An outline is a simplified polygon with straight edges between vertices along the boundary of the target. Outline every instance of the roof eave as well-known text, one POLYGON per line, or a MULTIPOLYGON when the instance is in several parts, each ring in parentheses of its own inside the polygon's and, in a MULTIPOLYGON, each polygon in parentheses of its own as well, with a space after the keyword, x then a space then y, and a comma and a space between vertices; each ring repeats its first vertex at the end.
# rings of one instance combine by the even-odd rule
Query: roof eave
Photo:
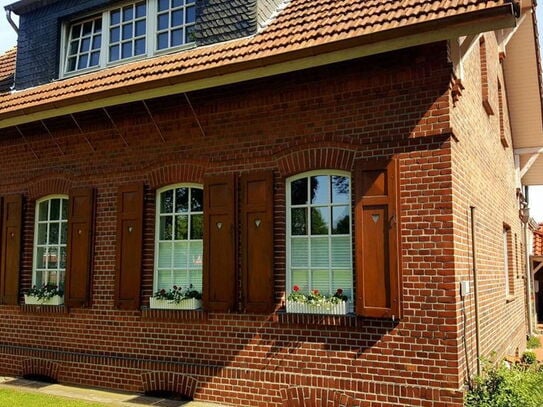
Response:
POLYGON ((71 97, 34 106, 0 114, 0 128, 4 128, 73 113, 165 96, 236 83, 354 59, 410 47, 508 27, 515 26, 516 21, 511 3, 501 6, 411 25, 366 35, 273 55, 263 58, 249 60, 187 74, 180 73, 166 78, 103 91, 90 92, 84 95, 71 97))

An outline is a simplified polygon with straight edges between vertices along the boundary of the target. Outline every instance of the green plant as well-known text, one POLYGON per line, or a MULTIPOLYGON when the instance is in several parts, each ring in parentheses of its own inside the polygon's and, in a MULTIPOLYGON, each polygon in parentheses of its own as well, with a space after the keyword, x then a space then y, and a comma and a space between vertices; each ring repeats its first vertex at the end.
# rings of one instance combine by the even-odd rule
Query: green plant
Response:
POLYGON ((196 290, 195 291, 192 284, 187 288, 183 289, 182 287, 178 287, 174 285, 173 288, 168 290, 162 289, 154 293, 153 296, 155 299, 164 300, 174 303, 180 303, 182 300, 194 298, 197 299, 202 299, 202 294, 196 290))
POLYGON ((535 349, 541 347, 541 342, 539 337, 535 336, 530 336, 527 341, 527 348, 530 349, 535 349))
POLYGON ((521 358, 521 360, 524 364, 531 365, 536 363, 537 362, 537 358, 535 352, 529 351, 525 351, 527 352, 524 352, 521 358))
POLYGON ((346 296, 341 288, 337 289, 335 294, 331 296, 327 296, 322 294, 319 290, 313 289, 309 293, 305 294, 300 291, 300 287, 297 285, 293 285, 293 291, 289 294, 288 299, 290 301, 309 304, 314 305, 318 305, 337 304, 343 301, 347 301, 349 296, 346 296))
POLYGON ((58 286, 54 284, 45 284, 39 287, 34 286, 25 293, 28 297, 29 296, 35 297, 40 300, 46 300, 51 298, 55 296, 64 296, 63 286, 58 286))
POLYGON ((475 378, 465 398, 465 407, 538 407, 543 406, 543 372, 536 364, 528 365, 510 365, 504 362, 496 366, 486 362, 482 375, 475 378))

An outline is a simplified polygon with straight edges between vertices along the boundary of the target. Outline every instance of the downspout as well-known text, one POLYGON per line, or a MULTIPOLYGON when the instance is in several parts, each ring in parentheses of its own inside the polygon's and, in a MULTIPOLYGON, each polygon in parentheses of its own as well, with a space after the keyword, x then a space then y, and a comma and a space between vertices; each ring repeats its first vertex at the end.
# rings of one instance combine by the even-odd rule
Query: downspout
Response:
MULTIPOLYGON (((521 216, 522 226, 523 231, 522 235, 523 241, 523 256, 525 261, 526 283, 526 302, 528 322, 528 336, 534 335, 534 330, 535 326, 534 321, 535 309, 533 299, 533 287, 532 280, 533 282, 531 258, 529 258, 528 237, 528 229, 529 216, 521 216)), ((525 186, 524 196, 524 200, 526 203, 526 211, 529 207, 529 190, 528 186, 525 186)))
POLYGON ((471 236, 472 262, 472 269, 474 285, 474 297, 475 307, 474 311, 475 317, 475 324, 476 346, 476 357, 477 375, 481 375, 481 363, 480 356, 481 358, 480 331, 479 311, 478 292, 478 285, 477 270, 476 255, 475 232, 475 222, 474 218, 475 214, 475 207, 470 205, 471 236))
POLYGON ((16 24, 13 20, 11 16, 12 11, 7 9, 6 10, 6 17, 8 22, 16 33, 18 36, 19 32, 19 29, 16 24))

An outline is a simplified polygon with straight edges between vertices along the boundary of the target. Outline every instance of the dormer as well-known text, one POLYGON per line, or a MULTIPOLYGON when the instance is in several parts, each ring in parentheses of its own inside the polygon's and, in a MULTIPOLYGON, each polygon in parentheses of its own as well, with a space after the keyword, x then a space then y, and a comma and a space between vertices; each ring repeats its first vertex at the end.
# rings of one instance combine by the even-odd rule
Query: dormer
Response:
POLYGON ((266 22, 275 11, 282 0, 150 0, 128 1, 94 0, 75 1, 71 0, 22 0, 6 6, 6 10, 19 15, 19 32, 15 81, 15 89, 20 90, 57 80, 98 70, 137 60, 254 35, 266 22))

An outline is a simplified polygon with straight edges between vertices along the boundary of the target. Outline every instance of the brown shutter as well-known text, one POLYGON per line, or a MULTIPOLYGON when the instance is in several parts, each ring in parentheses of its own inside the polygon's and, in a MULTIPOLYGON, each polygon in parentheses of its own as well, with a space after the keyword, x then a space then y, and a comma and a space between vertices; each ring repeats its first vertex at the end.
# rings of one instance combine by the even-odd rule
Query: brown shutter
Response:
POLYGON ((81 307, 88 306, 90 298, 92 255, 92 245, 94 210, 94 190, 91 188, 75 188, 70 191, 69 201, 68 222, 68 234, 67 247, 68 251, 66 283, 65 292, 66 304, 71 307, 81 307))
POLYGON ((236 302, 235 297, 237 283, 236 266, 236 191, 234 174, 225 176, 206 177, 204 184, 204 254, 203 297, 205 309, 209 311, 222 312, 228 312, 235 311, 236 302))
POLYGON ((143 195, 144 191, 142 183, 131 183, 119 187, 117 199, 117 235, 116 258, 115 303, 116 307, 122 309, 138 309, 140 304, 140 291, 142 256, 143 226, 143 195))
POLYGON ((370 317, 387 318, 400 318, 400 281, 398 243, 398 230, 397 199, 398 181, 396 160, 380 161, 361 162, 357 167, 356 180, 355 234, 356 244, 356 308, 357 314, 370 317))
POLYGON ((273 311, 273 175, 272 171, 244 174, 241 179, 241 232, 243 293, 244 303, 246 312, 255 313, 264 313, 273 311))
POLYGON ((15 305, 18 303, 19 291, 19 276, 21 253, 22 229, 22 212, 23 202, 22 195, 11 195, 4 197, 3 202, 2 232, 1 271, 0 294, 1 303, 15 305))

